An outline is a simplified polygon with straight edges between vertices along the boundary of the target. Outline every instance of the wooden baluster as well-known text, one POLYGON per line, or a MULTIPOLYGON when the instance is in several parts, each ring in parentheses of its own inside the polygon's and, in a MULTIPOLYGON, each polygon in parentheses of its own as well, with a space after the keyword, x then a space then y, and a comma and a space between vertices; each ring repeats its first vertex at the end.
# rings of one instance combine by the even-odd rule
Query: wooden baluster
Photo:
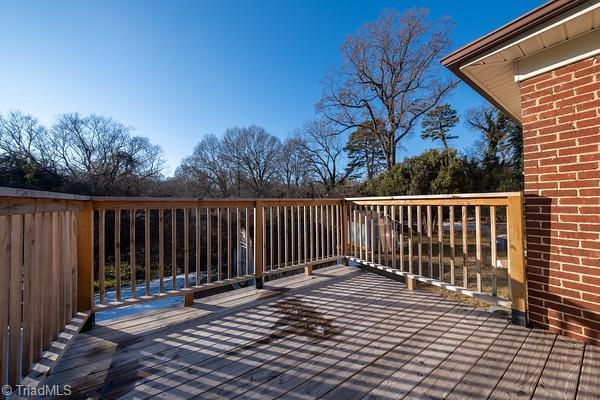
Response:
MULTIPOLYGON (((266 261, 264 261, 264 257, 266 257, 267 253, 268 238, 267 223, 266 207, 263 207, 263 216, 262 223, 264 228, 263 233, 263 241, 262 239, 263 247, 263 271, 267 269, 266 261)), ((269 225, 271 225, 270 222, 272 221, 269 221, 269 225)))
POLYGON ((189 284, 189 215, 188 208, 183 208, 184 228, 184 270, 184 288, 187 289, 190 287, 189 284))
POLYGON ((99 300, 100 304, 105 304, 105 262, 105 210, 101 209, 98 216, 99 220, 98 254, 99 266, 98 272, 99 288, 99 300))
POLYGON ((318 213, 318 206, 314 206, 313 222, 314 230, 314 236, 315 248, 314 257, 312 257, 312 260, 317 260, 319 257, 319 250, 320 238, 319 234, 318 213))
POLYGON ((492 295, 497 297, 497 251, 496 242, 497 238, 496 231, 496 210, 495 206, 490 206, 490 238, 491 254, 492 274, 491 278, 492 288, 492 295))
POLYGON ((222 268, 222 225, 221 208, 217 206, 216 210, 217 224, 217 281, 223 280, 222 273, 223 273, 222 268))
POLYGON ((159 211, 159 246, 158 250, 159 266, 159 292, 162 293, 165 291, 164 286, 164 265, 165 267, 164 260, 164 209, 160 208, 159 211))
POLYGON ((278 205, 276 209, 277 231, 277 269, 281 268, 282 260, 282 244, 281 225, 281 221, 280 216, 281 210, 279 206, 278 205))
MULTIPOLYGON (((93 299, 94 287, 93 280, 94 240, 93 211, 89 202, 84 208, 78 211, 76 226, 77 232, 77 311, 87 311, 93 309, 93 299)), ((47 245, 49 235, 46 231, 48 225, 45 217, 44 217, 42 238, 44 238, 47 245)), ((46 252, 46 247, 42 246, 42 254, 40 257, 43 263, 47 262, 48 255, 46 252)), ((44 298, 42 293, 42 300, 44 298)))
MULTIPOLYGON (((34 264, 32 270, 32 350, 32 362, 36 362, 40 359, 43 348, 43 322, 44 318, 43 314, 44 306, 43 288, 45 284, 44 280, 45 254, 46 243, 48 238, 44 234, 44 216, 41 212, 33 214, 35 220, 34 235, 34 264)), ((77 213, 73 213, 71 224, 71 236, 70 249, 72 253, 72 258, 70 264, 72 270, 71 274, 71 316, 77 311, 78 304, 77 281, 77 260, 73 258, 77 251, 76 222, 77 213)), ((0 299, 5 292, 8 297, 9 280, 3 280, 5 283, 0 284, 0 299)), ((8 245, 2 237, 2 233, 0 233, 0 241, 6 257, 10 257, 10 253, 4 245, 8 245)), ((0 260, 0 271, 4 268, 8 268, 9 264, 5 257, 0 260)), ((3 344, 2 335, 7 332, 0 332, 0 356, 3 356, 3 344)), ((8 303, 4 303, 0 300, 0 307, 6 312, 8 303)), ((0 327, 6 328, 6 323, 2 322, 2 312, 0 312, 0 327)), ((5 220, 0 220, 0 227, 4 225, 3 221, 8 223, 8 216, 5 220)), ((8 269, 5 275, 2 271, 2 276, 8 276, 8 269)), ((0 364, 0 376, 4 376, 1 372, 2 368, 0 364)))
POLYGON ((477 284, 477 289, 480 293, 482 290, 482 260, 481 237, 481 208, 479 205, 475 207, 476 229, 476 262, 477 284))
MULTIPOLYGON (((21 280, 23 260, 22 261, 23 243, 23 215, 12 215, 10 218, 10 224, 8 227, 10 235, 10 249, 5 253, 9 254, 10 264, 9 274, 3 275, 2 280, 9 280, 9 297, 8 316, 10 329, 8 335, 8 347, 9 351, 8 368, 8 382, 11 386, 20 382, 20 369, 22 353, 21 342, 21 326, 22 310, 21 306, 22 296, 22 284, 21 280)), ((58 233, 54 229, 56 221, 56 213, 52 213, 52 237, 48 239, 52 240, 52 257, 56 252, 56 246, 58 243, 58 233)), ((54 328, 49 333, 49 339, 52 339, 54 335, 54 328)), ((52 299, 46 299, 46 302, 53 306, 52 299)), ((53 278, 49 276, 50 280, 45 282, 50 286, 53 278)))
POLYGON ((284 230, 283 228, 284 233, 283 238, 284 236, 284 267, 288 267, 288 255, 289 257, 288 250, 288 207, 284 205, 284 230))
POLYGON ((274 268, 274 228, 273 207, 269 207, 269 211, 270 241, 269 240, 270 246, 269 248, 270 252, 270 265, 269 270, 273 270, 274 268))
POLYGON ((60 212, 52 212, 52 267, 51 276, 48 281, 51 291, 51 296, 49 299, 51 303, 51 339, 54 340, 57 336, 59 332, 58 308, 58 295, 57 291, 59 283, 60 259, 60 245, 61 239, 60 234, 61 230, 60 223, 61 225, 60 212))
POLYGON ((361 214, 362 212, 363 207, 357 205, 356 208, 356 214, 357 218, 355 219, 357 226, 357 230, 359 249, 358 247, 359 253, 359 259, 362 260, 366 260, 366 256, 364 259, 363 256, 363 226, 362 221, 363 219, 361 214))
POLYGON ((241 218, 240 207, 236 208, 236 220, 237 236, 236 249, 237 261, 236 265, 237 271, 236 275, 237 277, 241 277, 242 276, 241 269, 241 258, 242 260, 241 251, 241 218))
POLYGON ((115 276, 115 292, 117 301, 121 301, 121 209, 114 209, 114 254, 115 276))
POLYGON ((309 206, 309 224, 310 232, 309 236, 310 238, 310 261, 312 262, 315 254, 314 251, 315 238, 314 233, 313 206, 309 206))
POLYGON ((454 207, 452 204, 449 208, 449 218, 450 240, 450 281, 452 285, 455 285, 455 216, 454 207))
POLYGON ((347 209, 345 203, 335 206, 336 217, 336 221, 334 227, 336 234, 336 256, 347 256, 349 249, 347 248, 348 238, 348 230, 347 213, 347 209))
POLYGON ((412 206, 408 204, 407 208, 408 212, 408 231, 409 235, 408 242, 408 251, 409 271, 410 273, 414 273, 413 262, 413 235, 412 212, 412 206))
POLYGON ((417 205, 417 219, 418 241, 418 265, 419 275, 423 275, 422 254, 423 231, 422 227, 422 210, 420 205, 417 205))
POLYGON ((136 248, 135 231, 135 227, 136 209, 130 209, 130 246, 129 250, 130 256, 130 280, 131 298, 137 298, 136 287, 136 248))
MULTIPOLYGON (((52 311, 51 290, 49 283, 51 281, 52 275, 53 254, 52 247, 53 243, 52 239, 53 233, 53 213, 44 213, 44 230, 42 235, 44 244, 43 253, 42 280, 44 284, 42 286, 42 315, 43 325, 42 330, 43 334, 42 339, 42 349, 48 349, 53 338, 51 328, 51 315, 52 311)), ((94 297, 94 283, 93 278, 94 255, 93 250, 94 238, 93 211, 90 209, 91 216, 89 222, 90 231, 89 236, 92 248, 90 254, 89 263, 86 269, 87 277, 85 284, 80 285, 78 284, 78 288, 86 289, 90 297, 89 304, 87 310, 89 310, 93 307, 94 297)), ((81 254, 78 250, 78 255, 86 256, 81 254)), ((84 275, 83 270, 80 275, 84 275)), ((84 220, 81 224, 85 224, 84 220)))
POLYGON ((462 206, 461 213, 462 211, 462 234, 463 256, 463 287, 468 288, 468 236, 467 213, 467 206, 462 206))
POLYGON ((232 252, 232 248, 231 241, 232 243, 231 232, 232 234, 231 225, 231 208, 228 207, 227 210, 227 278, 230 279, 232 278, 232 262, 231 258, 232 252))
POLYGON ((427 209, 427 225, 428 247, 428 255, 429 259, 428 264, 428 276, 432 278, 434 277, 433 270, 433 240, 432 217, 432 206, 428 204, 427 209))
POLYGON ((177 213, 177 209, 172 209, 171 212, 172 227, 171 236, 171 245, 172 249, 171 256, 172 254, 171 261, 171 266, 172 286, 172 290, 177 290, 177 218, 176 220, 177 213))
MULTIPOLYGON (((33 344, 34 346, 34 323, 38 323, 37 315, 34 311, 34 304, 36 295, 35 290, 34 272, 36 268, 35 234, 36 214, 24 214, 24 234, 23 289, 23 333, 22 340, 23 344, 22 373, 24 376, 29 372, 34 361, 33 344)), ((69 287, 65 270, 69 267, 67 260, 70 237, 67 236, 69 226, 66 219, 62 225, 62 249, 61 253, 63 257, 61 261, 62 272, 61 319, 61 330, 70 319, 67 309, 70 305, 70 301, 66 300, 67 295, 71 296, 67 291, 69 287)), ((61 213, 64 219, 68 218, 69 212, 67 211, 61 213)), ((0 330, 5 328, 1 322, 2 318, 0 318, 0 330)), ((2 345, 3 341, 0 333, 0 346, 2 345)), ((0 347, 0 356, 3 356, 2 347, 0 347)), ((0 375, 0 381, 5 376, 0 375)))
POLYGON ((392 222, 391 227, 391 240, 392 260, 392 268, 396 268, 396 223, 395 214, 396 206, 392 205, 394 206, 391 206, 391 218, 392 222))
POLYGON ((151 273, 151 262, 150 227, 150 209, 145 209, 144 213, 145 231, 144 229, 145 239, 145 244, 144 248, 145 252, 145 283, 146 297, 151 295, 150 283, 151 273))
POLYGON ((363 260, 367 262, 369 261, 369 243, 368 222, 368 207, 366 206, 362 206, 362 211, 364 214, 362 218, 360 219, 364 220, 364 258, 363 260))
POLYGON ((301 222, 304 222, 304 262, 308 261, 308 239, 309 239, 307 234, 308 230, 306 220, 306 206, 302 206, 302 219, 300 219, 300 206, 298 206, 298 240, 297 238, 298 244, 298 264, 300 264, 300 258, 302 258, 302 253, 300 237, 300 226, 301 222))
MULTIPOLYGON (((8 372, 9 367, 4 360, 7 360, 7 354, 9 346, 9 335, 8 331, 9 321, 9 309, 10 299, 9 295, 11 288, 11 280, 4 278, 0 280, 0 360, 4 361, 0 363, 0 383, 4 384, 4 378, 8 372)), ((11 269, 11 216, 0 216, 0 276, 9 278, 11 269)), ((36 230, 41 228, 42 223, 38 220, 36 230)), ((41 245, 41 241, 37 241, 37 246, 41 245)), ((36 270, 41 270, 40 266, 36 266, 36 270)), ((41 346, 37 346, 38 350, 41 346)), ((42 237, 39 234, 38 238, 42 237)))
POLYGON ((354 257, 357 257, 362 260, 362 232, 359 232, 359 227, 362 231, 361 225, 358 220, 359 216, 358 205, 352 205, 352 209, 353 217, 352 219, 354 240, 353 242, 354 246, 354 257))
POLYGON ((374 219, 375 207, 371 205, 370 210, 370 246, 371 261, 374 265, 375 261, 375 217, 374 219))
MULTIPOLYGON (((319 205, 321 206, 317 206, 320 218, 319 234, 321 246, 320 244, 320 252, 318 249, 317 254, 318 254, 317 259, 319 258, 319 254, 321 259, 324 258, 325 250, 325 246, 324 241, 325 235, 324 228, 325 230, 324 217, 323 211, 324 213, 323 205, 319 205)), ((317 219, 317 224, 319 224, 319 219, 317 219)))
POLYGON ((331 241, 329 240, 331 233, 330 225, 331 211, 331 206, 324 206, 325 212, 325 228, 324 226, 325 234, 325 251, 324 258, 327 258, 331 256, 330 249, 331 251, 331 241))
POLYGON ((444 279, 444 255, 443 232, 443 210, 441 205, 437 207, 438 209, 438 246, 439 260, 438 264, 439 272, 439 278, 442 282, 444 279))
POLYGON ((212 279, 212 247, 211 249, 212 241, 212 209, 207 207, 206 209, 207 223, 207 229, 206 244, 207 252, 206 256, 207 272, 207 283, 211 283, 212 279))
POLYGON ((263 257, 264 251, 264 232, 263 230, 265 222, 264 215, 264 207, 260 201, 256 201, 254 209, 254 260, 255 284, 257 289, 262 289, 263 285, 263 279, 264 261, 263 257))
POLYGON ((399 246, 400 270, 405 271, 404 264, 404 223, 403 219, 404 213, 404 208, 401 204, 399 207, 399 225, 400 241, 399 246))
POLYGON ((325 221, 323 229, 324 231, 325 237, 324 258, 328 258, 330 255, 330 229, 329 230, 330 224, 330 207, 326 205, 327 206, 322 207, 322 211, 324 208, 324 214, 325 212, 324 219, 325 221))
POLYGON ((200 226, 201 222, 200 213, 200 208, 195 208, 195 255, 196 253, 195 260, 195 281, 197 286, 201 285, 201 278, 200 274, 201 266, 201 231, 200 226))
MULTIPOLYGON (((290 207, 290 235, 291 247, 290 249, 292 266, 296 264, 295 260, 296 250, 296 246, 295 223, 296 221, 294 217, 294 207, 290 207)), ((300 254, 298 254, 298 260, 300 260, 300 254)), ((300 240, 300 236, 298 236, 298 243, 300 240)), ((298 224, 298 229, 300 229, 300 224, 298 224)), ((300 217, 298 214, 298 219, 300 219, 300 217)))
POLYGON ((250 208, 246 207, 245 212, 246 224, 245 222, 246 242, 246 270, 245 274, 247 275, 251 274, 250 267, 251 263, 250 262, 250 208))
POLYGON ((375 230, 377 234, 377 264, 381 264, 381 247, 382 243, 381 236, 381 212, 379 207, 378 205, 376 209, 375 209, 377 214, 376 219, 377 224, 375 228, 375 230))

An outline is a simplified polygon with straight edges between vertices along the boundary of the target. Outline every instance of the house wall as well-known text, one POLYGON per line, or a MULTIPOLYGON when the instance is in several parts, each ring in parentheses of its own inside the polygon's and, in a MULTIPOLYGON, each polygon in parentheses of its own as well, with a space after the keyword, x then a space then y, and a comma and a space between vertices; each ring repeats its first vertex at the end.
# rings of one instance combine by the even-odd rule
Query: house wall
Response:
POLYGON ((521 82, 521 92, 524 146, 525 196, 525 213, 529 315, 534 326, 548 329, 592 343, 600 345, 600 56, 577 62, 521 82))

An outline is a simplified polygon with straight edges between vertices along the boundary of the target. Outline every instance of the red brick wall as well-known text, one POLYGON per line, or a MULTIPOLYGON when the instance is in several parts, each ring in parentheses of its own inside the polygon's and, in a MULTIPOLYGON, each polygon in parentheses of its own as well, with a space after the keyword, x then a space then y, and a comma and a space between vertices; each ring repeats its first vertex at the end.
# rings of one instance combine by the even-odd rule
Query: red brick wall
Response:
POLYGON ((527 269, 530 319, 535 326, 552 330, 595 344, 600 344, 600 56, 569 65, 522 82, 521 87, 524 145, 525 197, 525 216, 527 251, 527 269))

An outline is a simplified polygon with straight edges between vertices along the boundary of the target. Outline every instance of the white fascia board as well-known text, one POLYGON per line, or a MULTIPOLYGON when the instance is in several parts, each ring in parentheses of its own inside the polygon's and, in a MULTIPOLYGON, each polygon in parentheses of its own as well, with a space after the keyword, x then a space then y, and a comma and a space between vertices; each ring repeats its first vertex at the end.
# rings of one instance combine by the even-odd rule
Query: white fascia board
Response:
POLYGON ((542 51, 516 61, 516 74, 514 78, 516 82, 520 82, 538 75, 548 72, 575 62, 583 60, 594 56, 600 54, 600 28, 542 51))
POLYGON ((462 69, 474 64, 479 64, 487 58, 502 51, 519 44, 534 37, 542 34, 547 31, 567 22, 600 8, 600 0, 591 0, 571 10, 564 15, 541 26, 536 29, 517 38, 499 48, 494 49, 460 67, 462 69))

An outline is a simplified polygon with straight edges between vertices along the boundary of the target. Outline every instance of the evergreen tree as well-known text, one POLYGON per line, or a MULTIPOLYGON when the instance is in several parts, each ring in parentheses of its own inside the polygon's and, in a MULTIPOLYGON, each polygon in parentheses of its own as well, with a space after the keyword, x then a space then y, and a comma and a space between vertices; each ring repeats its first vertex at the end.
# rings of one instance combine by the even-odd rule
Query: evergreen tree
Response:
POLYGON ((430 139, 433 141, 440 140, 447 151, 449 147, 448 141, 455 139, 459 136, 449 134, 450 129, 456 126, 459 122, 459 118, 456 111, 448 104, 444 104, 435 107, 426 114, 422 122, 422 127, 423 131, 421 135, 422 139, 430 139))

